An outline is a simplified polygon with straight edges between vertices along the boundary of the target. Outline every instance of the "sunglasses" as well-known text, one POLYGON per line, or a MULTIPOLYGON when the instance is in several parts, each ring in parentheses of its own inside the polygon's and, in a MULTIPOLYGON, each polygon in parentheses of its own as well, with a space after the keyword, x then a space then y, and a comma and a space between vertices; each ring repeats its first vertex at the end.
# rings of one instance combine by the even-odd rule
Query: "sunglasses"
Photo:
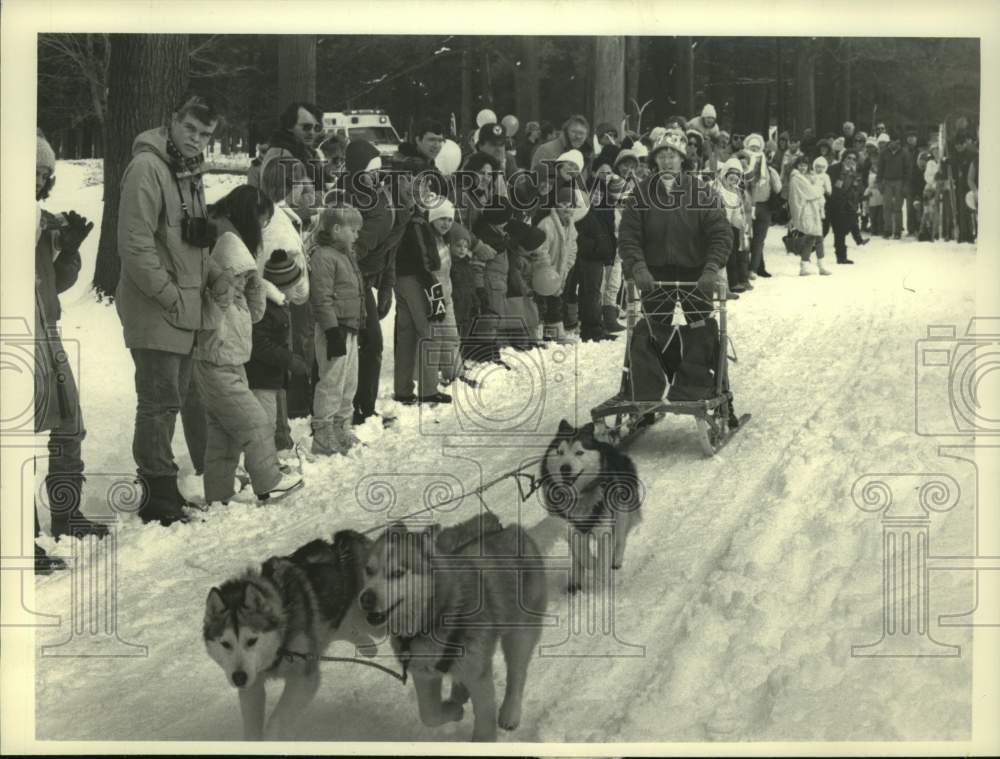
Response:
POLYGON ((311 131, 319 133, 319 132, 323 131, 323 126, 320 124, 297 124, 298 128, 303 130, 307 132, 311 131))

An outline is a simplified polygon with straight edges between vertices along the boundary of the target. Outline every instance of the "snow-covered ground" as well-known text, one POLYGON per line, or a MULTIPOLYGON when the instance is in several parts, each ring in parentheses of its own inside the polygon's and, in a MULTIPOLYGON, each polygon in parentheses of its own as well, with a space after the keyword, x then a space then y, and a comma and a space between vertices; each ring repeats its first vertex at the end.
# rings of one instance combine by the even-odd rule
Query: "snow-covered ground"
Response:
MULTIPOLYGON (((836 266, 833 277, 799 278, 797 259, 784 255, 776 227, 769 236, 766 258, 773 277, 731 306, 729 326, 739 361, 731 370, 738 411, 752 411, 754 420, 714 459, 702 457, 691 419, 668 416, 630 448, 646 490, 645 520, 630 541, 626 563, 615 579, 614 633, 577 638, 532 660, 521 727, 500 740, 562 742, 748 740, 965 740, 971 736, 972 637, 965 628, 939 628, 938 615, 968 611, 974 605, 970 573, 932 572, 930 630, 938 641, 962 646, 955 658, 853 658, 850 647, 879 640, 882 608, 881 521, 854 505, 851 486, 865 473, 949 472, 965 494, 975 492, 973 467, 937 456, 937 441, 914 433, 914 346, 932 324, 956 324, 961 334, 975 309, 976 250, 970 245, 875 241, 851 252, 856 266, 836 266)), ((618 390, 622 340, 523 354, 504 352, 513 369, 491 371, 479 393, 458 391, 455 406, 425 413, 403 408, 397 428, 386 430, 372 421, 359 432, 367 446, 343 458, 305 465, 306 488, 282 504, 260 509, 241 502, 205 513, 205 522, 160 529, 125 516, 119 527, 117 629, 121 640, 148 647, 148 656, 132 658, 37 657, 37 734, 40 739, 235 740, 242 734, 235 693, 202 648, 201 625, 207 590, 241 569, 341 528, 380 525, 377 480, 393 488, 390 517, 418 510, 438 485, 469 489, 540 453, 562 417, 587 421, 590 408, 618 390), (488 413, 493 434, 473 434, 488 413)), ((80 345, 80 381, 86 425, 87 513, 106 513, 107 488, 133 470, 130 448, 134 405, 133 370, 115 309, 96 303, 88 291, 98 236, 96 229, 83 246, 84 268, 78 285, 64 296, 63 334, 80 345)), ((472 721, 432 730, 420 725, 413 690, 370 668, 328 663, 318 696, 305 715, 302 738, 317 740, 464 740, 472 721)), ((60 161, 57 187, 47 206, 100 218, 99 164, 60 161)), ((973 503, 965 495, 956 508, 932 518, 932 552, 968 555, 973 546, 973 503)), ((36 609, 63 615, 63 628, 39 630, 38 646, 57 644, 68 636, 72 578, 65 573, 37 579, 36 609)), ((521 507, 521 519, 558 565, 564 565, 565 542, 534 500, 521 507)), ((556 646, 568 635, 569 601, 553 576, 549 608, 562 622, 543 635, 543 645, 556 646)), ((517 518, 519 505, 512 481, 488 491, 489 506, 505 521, 517 518)), ((175 444, 186 494, 201 496, 178 427, 175 444)), ((392 321, 386 320, 382 395, 391 394, 392 321)), ((209 200, 243 181, 237 177, 209 177, 209 200)), ((474 498, 441 516, 448 523, 475 513, 474 498)), ((43 546, 67 557, 71 547, 42 538, 43 546)), ((299 419, 293 433, 304 436, 307 424, 299 419)), ((329 653, 350 653, 346 644, 336 644, 329 653)))

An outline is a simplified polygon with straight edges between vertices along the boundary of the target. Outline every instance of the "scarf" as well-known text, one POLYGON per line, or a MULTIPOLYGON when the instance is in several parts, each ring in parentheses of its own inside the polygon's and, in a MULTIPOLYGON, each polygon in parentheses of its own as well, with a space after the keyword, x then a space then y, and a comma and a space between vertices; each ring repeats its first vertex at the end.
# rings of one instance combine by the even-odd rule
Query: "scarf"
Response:
POLYGON ((171 166, 175 174, 178 179, 201 174, 204 157, 202 153, 192 158, 185 157, 168 136, 166 146, 171 166))

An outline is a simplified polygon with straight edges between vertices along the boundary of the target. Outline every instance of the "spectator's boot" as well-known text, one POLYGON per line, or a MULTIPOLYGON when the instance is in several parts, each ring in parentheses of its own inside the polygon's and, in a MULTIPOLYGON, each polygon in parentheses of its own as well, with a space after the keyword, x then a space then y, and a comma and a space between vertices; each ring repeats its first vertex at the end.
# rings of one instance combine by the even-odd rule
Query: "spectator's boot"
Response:
POLYGON ((574 344, 580 339, 576 333, 567 331, 565 325, 561 323, 557 323, 555 326, 556 332, 556 342, 563 345, 574 344))
POLYGON ((155 477, 145 477, 145 500, 139 512, 140 519, 145 523, 158 522, 163 526, 168 526, 176 522, 184 523, 190 521, 190 517, 185 513, 180 503, 176 475, 155 477))
POLYGON ((66 570, 67 566, 64 560, 58 557, 50 556, 39 546, 35 543, 35 553, 34 570, 36 575, 50 575, 53 571, 66 570))
POLYGON ((618 322, 619 311, 617 306, 613 305, 608 305, 602 307, 603 326, 605 331, 609 333, 615 333, 623 331, 627 328, 618 322))
POLYGON ((565 303, 565 316, 563 324, 567 331, 573 331, 577 329, 579 325, 579 308, 577 303, 565 303))
POLYGON ((800 262, 800 273, 799 271, 800 276, 808 276, 813 273, 810 271, 808 262, 804 260, 800 262))
POLYGON ((317 422, 315 420, 312 427, 313 439, 311 447, 311 454, 319 456, 331 456, 340 452, 338 441, 334 425, 332 422, 322 421, 317 422))
POLYGON ((547 323, 543 325, 543 340, 547 343, 555 342, 558 338, 559 334, 559 330, 562 326, 561 324, 553 323, 547 323))
POLYGON ((107 524, 91 522, 80 511, 82 495, 82 483, 85 478, 81 475, 50 475, 45 479, 51 513, 51 529, 53 537, 58 540, 61 536, 81 537, 92 535, 102 538, 109 533, 107 524))
POLYGON ((819 274, 825 276, 832 275, 833 272, 825 267, 824 259, 819 259, 817 263, 818 263, 819 274))
POLYGON ((277 484, 267 492, 257 494, 258 500, 262 502, 272 503, 281 499, 304 486, 303 478, 297 474, 284 474, 277 484))

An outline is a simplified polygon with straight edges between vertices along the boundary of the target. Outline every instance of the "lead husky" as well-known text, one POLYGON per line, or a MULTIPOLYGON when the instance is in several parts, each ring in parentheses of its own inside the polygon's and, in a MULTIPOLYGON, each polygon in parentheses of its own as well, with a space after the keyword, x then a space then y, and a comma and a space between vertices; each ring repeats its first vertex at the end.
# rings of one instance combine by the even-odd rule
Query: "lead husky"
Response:
POLYGON ((618 569, 623 565, 628 534, 641 520, 642 492, 634 464, 629 457, 614 447, 595 439, 593 423, 576 428, 563 418, 541 462, 541 489, 543 505, 549 513, 566 520, 572 526, 574 534, 569 535, 573 567, 567 589, 572 593, 580 591, 586 567, 594 559, 589 544, 589 534, 594 534, 602 548, 613 536, 614 546, 611 568, 618 569))
POLYGON ((203 632, 207 653, 224 669, 227 679, 238 691, 245 740, 292 739, 296 720, 314 696, 321 680, 317 659, 335 639, 351 640, 368 653, 373 652, 372 630, 357 611, 355 600, 363 582, 363 571, 371 540, 352 530, 337 531, 331 542, 315 539, 287 557, 272 557, 261 566, 210 590, 207 598, 203 632), (286 686, 264 730, 266 698, 264 680, 281 677, 286 686))
POLYGON ((529 663, 540 636, 546 601, 544 572, 537 545, 521 527, 499 528, 498 522, 481 521, 439 531, 410 532, 401 524, 390 525, 371 549, 366 569, 367 583, 359 599, 371 625, 387 624, 391 644, 405 670, 412 674, 422 723, 431 727, 463 719, 463 703, 471 697, 474 716, 473 741, 496 741, 498 726, 513 731, 520 723, 523 695, 529 663), (506 689, 498 718, 492 668, 494 652, 499 639, 506 663, 506 689), (449 700, 442 702, 442 680, 446 673, 453 679, 449 700))

